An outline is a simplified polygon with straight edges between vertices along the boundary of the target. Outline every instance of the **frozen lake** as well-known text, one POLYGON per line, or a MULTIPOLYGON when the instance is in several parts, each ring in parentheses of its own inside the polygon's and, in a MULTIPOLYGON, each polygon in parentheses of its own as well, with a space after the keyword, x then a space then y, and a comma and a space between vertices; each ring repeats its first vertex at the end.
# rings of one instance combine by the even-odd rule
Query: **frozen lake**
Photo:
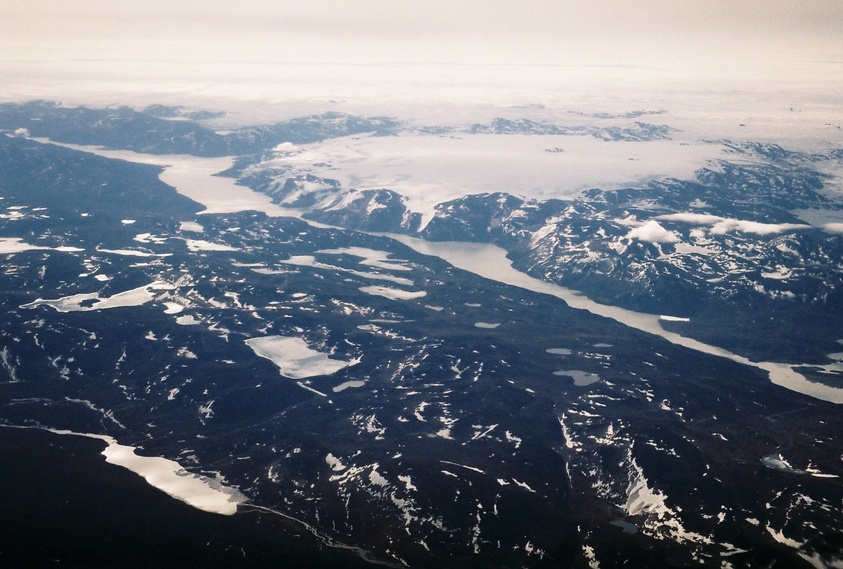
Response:
MULTIPOLYGON (((611 319, 635 329, 664 338, 674 344, 757 368, 768 373, 771 381, 777 385, 816 398, 836 403, 843 403, 843 389, 811 381, 794 369, 802 365, 767 362, 754 362, 744 357, 664 329, 660 324, 661 316, 636 312, 595 302, 575 291, 531 277, 514 269, 504 250, 491 244, 452 242, 431 242, 400 235, 390 236, 420 253, 438 257, 457 267, 485 278, 537 292, 552 295, 565 301, 569 306, 611 319)), ((110 151, 92 147, 65 145, 81 150, 113 158, 168 166, 160 178, 182 194, 205 206, 203 213, 222 213, 249 210, 261 211, 271 216, 288 217, 300 217, 298 212, 273 204, 268 196, 235 184, 233 179, 213 175, 231 165, 231 158, 210 159, 185 156, 153 156, 124 151, 110 151)))
POLYGON ((247 498, 235 488, 226 486, 217 480, 204 476, 187 472, 179 463, 162 457, 152 457, 136 455, 136 447, 119 444, 112 436, 38 427, 8 427, 12 428, 40 428, 59 435, 79 436, 104 441, 107 446, 101 453, 108 463, 123 467, 143 477, 150 485, 191 506, 204 511, 225 515, 232 515, 236 513, 238 504, 246 502, 247 498))

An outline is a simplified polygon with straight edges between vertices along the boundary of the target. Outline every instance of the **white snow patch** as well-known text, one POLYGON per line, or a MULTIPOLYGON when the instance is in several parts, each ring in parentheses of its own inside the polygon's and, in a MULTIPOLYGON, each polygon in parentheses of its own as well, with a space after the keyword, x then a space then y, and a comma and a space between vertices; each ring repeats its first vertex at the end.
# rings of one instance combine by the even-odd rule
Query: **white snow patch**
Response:
POLYGON ((634 459, 631 461, 632 475, 627 491, 627 500, 625 509, 629 515, 653 514, 660 518, 672 512, 667 506, 665 501, 666 497, 661 492, 650 487, 648 482, 643 472, 634 459))
POLYGON ((801 548, 804 544, 797 541, 793 539, 785 537, 783 533, 784 532, 775 530, 768 525, 766 529, 770 534, 777 542, 792 548, 797 549, 801 548))
POLYGON ((180 304, 173 302, 164 302, 164 305, 167 307, 164 313, 170 315, 177 314, 183 311, 185 307, 180 304))
POLYGON ((468 470, 482 474, 485 474, 485 471, 481 470, 481 469, 449 461, 444 460, 440 460, 440 463, 447 464, 460 467, 468 470))
POLYGON ((333 387, 332 390, 334 392, 341 392, 347 389, 352 388, 356 388, 363 387, 366 383, 365 381, 357 380, 350 380, 333 387))
POLYGON ((521 482, 513 478, 512 480, 514 484, 515 484, 523 489, 524 489, 531 493, 535 493, 535 490, 530 487, 527 483, 521 482))
POLYGON ((676 322, 690 322, 690 318, 685 317, 681 317, 666 315, 659 315, 659 319, 663 321, 676 322))
POLYGON ((335 457, 332 453, 328 453, 325 459, 326 462, 330 467, 332 471, 339 472, 345 470, 347 467, 341 462, 339 458, 335 457))
POLYGON ((371 483, 382 487, 388 485, 388 480, 385 478, 378 472, 376 467, 369 473, 369 479, 371 483))

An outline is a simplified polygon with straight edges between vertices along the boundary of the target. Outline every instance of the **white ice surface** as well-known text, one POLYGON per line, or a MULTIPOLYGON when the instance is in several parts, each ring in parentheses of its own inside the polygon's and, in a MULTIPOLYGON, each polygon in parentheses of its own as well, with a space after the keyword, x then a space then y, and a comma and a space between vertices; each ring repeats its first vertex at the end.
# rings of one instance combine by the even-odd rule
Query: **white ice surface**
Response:
POLYGON ((135 447, 118 444, 113 438, 103 438, 109 445, 102 453, 108 462, 128 469, 142 476, 149 484, 182 501, 198 509, 219 514, 232 515, 236 512, 238 503, 246 502, 246 497, 235 489, 225 487, 213 480, 206 477, 188 473, 177 462, 160 457, 146 457, 135 454, 135 447))
POLYGON ((180 304, 173 302, 165 302, 166 309, 164 314, 177 314, 183 311, 184 307, 180 304))
POLYGON ((260 167, 288 168, 340 181, 344 188, 369 189, 388 188, 408 198, 408 207, 429 219, 436 204, 471 194, 490 192, 505 192, 530 198, 558 198, 571 197, 586 189, 598 187, 606 189, 640 185, 648 180, 663 177, 692 178, 695 171, 714 159, 722 157, 723 145, 661 140, 645 142, 604 141, 588 135, 461 134, 443 136, 411 134, 387 137, 358 135, 285 149, 260 167), (547 152, 560 147, 563 152, 547 152))
POLYGON ((393 300, 410 300, 420 298, 426 296, 426 291, 408 291, 382 286, 373 285, 371 286, 361 287, 359 290, 375 296, 381 296, 393 300))
POLYGON ((231 167, 233 161, 232 157, 214 158, 205 158, 183 155, 151 155, 122 150, 111 150, 93 146, 58 143, 45 139, 35 139, 41 142, 50 143, 106 157, 140 163, 151 164, 166 167, 159 177, 164 182, 175 188, 177 192, 205 206, 201 213, 229 213, 250 210, 261 211, 271 216, 288 217, 296 215, 290 210, 285 209, 273 203, 270 197, 236 184, 236 179, 214 175, 231 167))
POLYGON ((12 254, 30 250, 55 250, 63 252, 81 252, 83 249, 72 247, 58 247, 56 248, 32 245, 23 241, 21 238, 0 238, 0 254, 12 254))
MULTIPOLYGON (((435 255, 458 267, 493 280, 562 298, 571 306, 613 319, 628 326, 662 337, 675 344, 722 357, 767 371, 773 383, 810 396, 837 403, 843 403, 843 389, 812 382, 794 370, 799 364, 792 365, 767 362, 753 362, 746 358, 663 329, 659 324, 659 316, 640 313, 597 303, 578 293, 528 276, 513 269, 505 251, 492 245, 469 243, 436 243, 400 236, 393 237, 423 254, 435 255)), ((207 159, 184 156, 172 156, 166 157, 140 154, 126 151, 108 151, 96 147, 64 145, 105 156, 137 162, 171 165, 161 176, 162 180, 174 186, 178 192, 206 206, 205 213, 225 213, 253 209, 274 216, 295 216, 296 212, 274 205, 267 196, 235 184, 233 179, 212 175, 232 165, 232 158, 207 159)), ((705 145, 705 152, 720 151, 717 145, 705 145)), ((180 317, 179 324, 194 323, 181 320, 189 317, 180 317)), ((384 137, 383 140, 395 140, 396 137, 384 137)))
POLYGON ((141 305, 151 301, 155 296, 155 291, 172 289, 172 285, 157 281, 147 285, 115 294, 109 297, 99 297, 98 293, 88 293, 73 295, 52 300, 38 299, 30 303, 22 305, 21 308, 34 308, 40 305, 49 306, 60 312, 89 311, 141 305))
MULTIPOLYGON (((406 278, 377 272, 359 271, 338 266, 331 265, 317 261, 313 255, 295 255, 281 262, 285 264, 303 266, 348 273, 360 277, 372 280, 378 280, 392 282, 399 285, 412 286, 414 282, 406 278)), ((335 253, 341 250, 327 250, 319 252, 328 254, 335 253)))
POLYGON ((115 439, 109 436, 56 429, 44 429, 56 434, 80 436, 103 441, 108 445, 102 452, 108 463, 123 467, 143 477, 150 485, 191 506, 204 511, 226 515, 232 515, 236 512, 238 504, 246 502, 247 497, 234 488, 225 486, 216 480, 188 472, 177 462, 161 457, 152 457, 140 456, 135 453, 136 447, 118 444, 115 439))
POLYGON ((345 254, 361 258, 360 264, 377 268, 388 270, 409 271, 413 269, 403 265, 406 261, 390 259, 391 254, 387 252, 383 251, 360 247, 349 247, 318 251, 318 253, 327 254, 345 254))
POLYGON ((326 354, 312 349, 303 339, 296 337, 272 336, 265 336, 246 340, 246 344, 259 356, 270 360, 278 367, 281 375, 294 379, 304 379, 314 377, 330 375, 340 370, 355 364, 357 361, 344 361, 331 358, 326 354))
POLYGON ((123 256, 140 257, 163 257, 170 256, 170 254, 156 254, 144 251, 137 250, 133 249, 111 249, 97 248, 97 252, 104 253, 119 255, 123 256))
POLYGON ((189 250, 193 252, 204 251, 237 251, 237 249, 225 244, 215 243, 203 240, 189 239, 184 239, 189 250))
POLYGON ((20 238, 0 238, 0 254, 12 254, 30 250, 46 249, 48 248, 33 245, 26 243, 20 238))

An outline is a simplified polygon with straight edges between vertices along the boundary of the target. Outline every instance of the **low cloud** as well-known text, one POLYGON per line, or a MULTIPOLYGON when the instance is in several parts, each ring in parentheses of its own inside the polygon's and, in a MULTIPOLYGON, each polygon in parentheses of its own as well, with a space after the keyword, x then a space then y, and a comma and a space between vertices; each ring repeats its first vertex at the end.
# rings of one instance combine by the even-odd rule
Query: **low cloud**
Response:
POLYGON ((795 230, 810 229, 810 226, 801 224, 769 224, 757 222, 730 219, 726 219, 716 223, 711 228, 712 234, 724 234, 730 231, 737 231, 761 235, 780 233, 787 231, 795 230))
MULTIPOLYGON (((732 231, 762 235, 781 233, 788 231, 810 229, 811 225, 789 223, 773 224, 727 218, 706 214, 684 212, 659 216, 655 219, 666 221, 686 223, 693 225, 709 226, 712 234, 722 235, 732 231)), ((835 231, 827 226, 826 231, 835 231)), ((843 224, 828 224, 832 225, 839 225, 843 228, 843 224)))
POLYGON ((630 239, 635 239, 652 243, 674 243, 679 241, 679 237, 674 233, 667 230, 654 220, 651 220, 641 226, 633 229, 625 236, 630 239))

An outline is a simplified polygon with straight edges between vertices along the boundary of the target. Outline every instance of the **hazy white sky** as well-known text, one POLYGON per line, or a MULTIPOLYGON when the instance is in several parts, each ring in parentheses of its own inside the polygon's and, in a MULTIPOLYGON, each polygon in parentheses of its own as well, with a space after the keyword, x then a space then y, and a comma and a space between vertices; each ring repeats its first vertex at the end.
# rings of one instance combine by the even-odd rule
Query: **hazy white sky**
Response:
POLYGON ((18 59, 115 57, 192 59, 209 58, 322 62, 552 63, 627 64, 654 59, 733 55, 755 57, 843 57, 843 3, 839 0, 440 0, 413 1, 401 0, 251 0, 247 2, 212 0, 145 0, 139 3, 120 0, 4 0, 0 6, 0 57, 18 59))
POLYGON ((569 87, 601 77, 600 90, 623 75, 626 86, 654 77, 663 85, 694 92, 711 80, 751 84, 759 92, 784 81, 803 90, 840 91, 843 72, 843 0, 518 0, 253 0, 238 2, 227 0, 1 0, 0 5, 0 98, 7 99, 31 95, 65 98, 75 90, 137 92, 154 90, 235 97, 234 86, 256 98, 282 99, 301 92, 302 97, 339 98, 358 95, 366 85, 379 85, 383 96, 405 96, 413 90, 420 94, 438 81, 440 98, 450 99, 494 92, 514 100, 533 94, 564 73, 548 66, 563 66, 569 87))

